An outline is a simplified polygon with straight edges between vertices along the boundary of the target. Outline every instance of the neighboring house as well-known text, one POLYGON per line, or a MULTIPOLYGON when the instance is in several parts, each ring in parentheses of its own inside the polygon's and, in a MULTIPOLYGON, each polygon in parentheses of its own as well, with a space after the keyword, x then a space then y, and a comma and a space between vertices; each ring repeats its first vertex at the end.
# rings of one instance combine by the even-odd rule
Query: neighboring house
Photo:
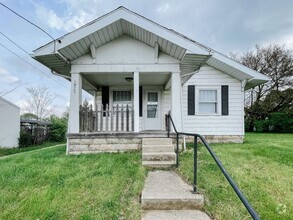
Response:
POLYGON ((68 135, 68 151, 72 153, 79 149, 84 152, 124 149, 135 149, 140 147, 142 137, 166 137, 165 116, 170 111, 178 131, 196 132, 210 138, 222 141, 242 142, 244 134, 244 91, 268 80, 266 76, 240 64, 222 54, 170 29, 166 28, 123 7, 119 8, 35 50, 33 58, 51 69, 53 74, 61 75, 71 81, 70 108, 68 135), (82 100, 82 89, 93 95, 94 99, 93 109, 81 108, 82 100), (120 143, 125 143, 121 148, 120 143))
POLYGON ((11 148, 18 147, 18 141, 20 130, 20 108, 12 103, 1 97, 0 98, 0 147, 11 148))

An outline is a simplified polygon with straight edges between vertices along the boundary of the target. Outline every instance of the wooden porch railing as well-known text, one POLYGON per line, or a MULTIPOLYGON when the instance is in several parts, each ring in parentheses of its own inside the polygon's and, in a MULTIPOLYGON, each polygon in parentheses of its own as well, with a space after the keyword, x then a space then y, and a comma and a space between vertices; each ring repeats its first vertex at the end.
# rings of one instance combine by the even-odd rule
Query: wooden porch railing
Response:
POLYGON ((92 106, 86 107, 80 106, 80 132, 113 132, 134 131, 134 114, 133 109, 131 105, 121 105, 117 104, 112 106, 111 109, 107 104, 105 109, 103 105, 96 105, 96 111, 93 111, 92 106))

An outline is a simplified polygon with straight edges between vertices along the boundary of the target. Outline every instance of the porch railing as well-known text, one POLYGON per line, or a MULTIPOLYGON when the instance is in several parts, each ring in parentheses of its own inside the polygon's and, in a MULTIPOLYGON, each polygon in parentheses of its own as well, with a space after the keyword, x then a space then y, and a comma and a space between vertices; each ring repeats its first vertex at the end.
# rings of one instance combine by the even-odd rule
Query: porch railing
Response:
POLYGON ((200 139, 202 143, 208 151, 211 156, 223 174, 230 185, 233 189, 244 206, 254 220, 260 220, 260 218, 258 214, 253 208, 241 191, 237 185, 228 173, 217 156, 207 142, 204 137, 199 134, 193 133, 188 133, 177 131, 176 127, 170 113, 169 113, 167 117, 168 117, 167 127, 168 135, 169 138, 170 132, 172 126, 176 134, 176 155, 177 153, 176 161, 176 165, 178 168, 179 164, 179 135, 193 136, 194 138, 193 146, 194 150, 193 161, 194 161, 193 168, 194 173, 193 186, 194 193, 198 192, 197 191, 197 153, 198 149, 197 142, 198 144, 198 139, 200 139))
POLYGON ((132 106, 128 105, 117 104, 110 107, 107 105, 105 106, 101 105, 97 105, 95 112, 92 108, 92 105, 87 106, 89 107, 80 106, 80 132, 113 132, 134 131, 134 114, 132 106))

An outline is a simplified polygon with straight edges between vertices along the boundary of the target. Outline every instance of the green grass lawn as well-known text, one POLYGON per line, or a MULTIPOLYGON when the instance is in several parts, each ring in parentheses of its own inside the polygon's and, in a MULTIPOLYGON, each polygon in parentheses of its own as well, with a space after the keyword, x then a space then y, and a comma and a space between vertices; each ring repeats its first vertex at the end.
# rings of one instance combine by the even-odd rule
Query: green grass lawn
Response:
POLYGON ((19 153, 29 151, 35 150, 52 146, 59 144, 65 143, 63 142, 44 142, 43 144, 30 146, 26 147, 18 148, 1 148, 1 145, 0 148, 0 157, 10 155, 19 153))
POLYGON ((58 147, 30 153, 0 160, 0 219, 120 219, 140 219, 140 212, 139 195, 143 187, 145 175, 145 170, 141 165, 141 153, 94 154, 90 155, 68 156, 65 155, 65 147, 58 147))
MULTIPOLYGON (((211 146, 222 162, 224 166, 240 188, 249 201, 263 219, 293 219, 293 134, 272 134, 246 133, 244 144, 211 144, 211 146)), ((205 148, 201 145, 199 148, 198 163, 198 183, 199 191, 205 195, 205 209, 207 213, 215 219, 250 219, 249 215, 240 201, 205 148)), ((192 182, 193 178, 193 154, 190 147, 186 153, 181 153, 179 160, 180 164, 178 170, 188 181, 192 182)))

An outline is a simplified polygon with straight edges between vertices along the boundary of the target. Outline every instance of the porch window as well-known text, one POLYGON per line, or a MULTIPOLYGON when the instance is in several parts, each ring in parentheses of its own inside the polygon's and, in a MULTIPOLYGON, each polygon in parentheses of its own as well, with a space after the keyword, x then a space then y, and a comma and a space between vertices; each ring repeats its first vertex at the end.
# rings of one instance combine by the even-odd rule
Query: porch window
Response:
POLYGON ((203 114, 217 114, 218 112, 218 90, 216 89, 199 89, 199 96, 198 109, 198 113, 203 114))
POLYGON ((131 91, 113 91, 113 104, 131 104, 131 91))

